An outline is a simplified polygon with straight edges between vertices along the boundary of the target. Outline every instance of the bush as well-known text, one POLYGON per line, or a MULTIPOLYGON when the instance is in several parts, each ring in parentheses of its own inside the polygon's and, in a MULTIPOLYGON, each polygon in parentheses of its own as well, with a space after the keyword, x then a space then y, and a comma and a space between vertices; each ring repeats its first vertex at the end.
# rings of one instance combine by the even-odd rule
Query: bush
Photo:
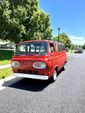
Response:
POLYGON ((3 60, 10 60, 12 57, 14 53, 14 51, 12 50, 0 50, 0 61, 3 60))

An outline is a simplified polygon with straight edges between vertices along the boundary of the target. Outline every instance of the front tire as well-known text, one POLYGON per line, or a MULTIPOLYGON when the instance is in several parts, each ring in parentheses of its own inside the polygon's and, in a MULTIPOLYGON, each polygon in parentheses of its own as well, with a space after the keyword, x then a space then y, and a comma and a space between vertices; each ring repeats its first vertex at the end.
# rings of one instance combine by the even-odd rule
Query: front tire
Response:
POLYGON ((64 65, 62 68, 62 71, 66 70, 65 69, 64 65))
POLYGON ((52 77, 52 82, 56 81, 58 74, 56 70, 55 69, 52 77))

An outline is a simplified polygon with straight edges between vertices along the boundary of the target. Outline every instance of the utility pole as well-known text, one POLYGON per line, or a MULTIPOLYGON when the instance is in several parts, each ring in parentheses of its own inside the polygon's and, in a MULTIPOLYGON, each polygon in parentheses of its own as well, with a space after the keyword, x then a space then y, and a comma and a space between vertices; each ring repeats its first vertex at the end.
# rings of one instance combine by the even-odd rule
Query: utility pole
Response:
POLYGON ((59 39, 60 31, 60 27, 58 27, 58 41, 59 43, 59 39))

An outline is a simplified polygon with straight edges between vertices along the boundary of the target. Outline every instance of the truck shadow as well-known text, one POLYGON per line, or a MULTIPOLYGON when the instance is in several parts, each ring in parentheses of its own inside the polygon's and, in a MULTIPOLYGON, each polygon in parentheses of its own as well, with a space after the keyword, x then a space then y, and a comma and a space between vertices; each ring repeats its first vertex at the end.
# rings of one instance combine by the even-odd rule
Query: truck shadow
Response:
MULTIPOLYGON (((35 92, 43 91, 45 88, 53 83, 54 83, 57 81, 53 82, 52 81, 51 79, 43 81, 43 80, 27 79, 26 78, 19 80, 16 82, 17 78, 14 79, 16 80, 11 80, 9 81, 4 83, 3 86, 12 88, 16 88, 17 89, 30 91, 35 92), (13 81, 13 82, 12 83, 12 81, 13 81)), ((60 70, 62 71, 59 71, 58 75, 59 77, 60 73, 64 70, 60 70)))
POLYGON ((18 89, 23 90, 31 91, 36 92, 44 90, 47 86, 51 84, 51 80, 50 79, 45 81, 41 80, 30 79, 24 78, 23 79, 15 78, 15 79, 5 82, 4 82, 3 86, 6 87, 18 89), (17 79, 18 79, 18 80, 17 81, 17 79))
POLYGON ((24 90, 36 92, 44 90, 44 88, 45 88, 51 83, 50 80, 44 81, 39 80, 27 79, 25 78, 20 81, 12 85, 10 85, 10 87, 15 88, 21 89, 24 90))
POLYGON ((63 67, 58 73, 58 77, 59 75, 59 74, 63 72, 64 70, 65 72, 65 68, 63 67))

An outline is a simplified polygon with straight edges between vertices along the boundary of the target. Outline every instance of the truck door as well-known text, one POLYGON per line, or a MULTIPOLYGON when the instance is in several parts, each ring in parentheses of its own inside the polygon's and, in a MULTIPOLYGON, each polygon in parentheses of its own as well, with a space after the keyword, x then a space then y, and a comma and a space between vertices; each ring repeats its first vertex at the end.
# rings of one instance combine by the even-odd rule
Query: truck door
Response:
POLYGON ((58 48, 56 52, 57 59, 58 67, 60 70, 62 68, 65 63, 65 54, 63 50, 62 49, 62 45, 58 44, 60 45, 56 45, 56 48, 58 48))
POLYGON ((50 43, 50 57, 52 68, 53 69, 54 69, 56 64, 55 59, 56 51, 55 53, 55 48, 53 43, 50 43))

